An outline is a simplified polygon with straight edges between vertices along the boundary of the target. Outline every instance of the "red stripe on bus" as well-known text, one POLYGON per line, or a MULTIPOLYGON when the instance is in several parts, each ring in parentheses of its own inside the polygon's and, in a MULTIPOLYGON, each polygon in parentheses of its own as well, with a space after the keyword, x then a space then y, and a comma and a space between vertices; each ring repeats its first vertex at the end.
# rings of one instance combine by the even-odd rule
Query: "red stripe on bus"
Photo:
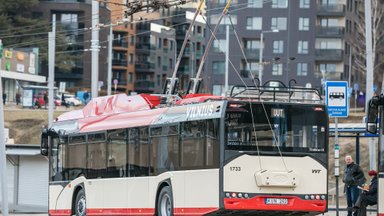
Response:
POLYGON ((179 216, 188 215, 203 215, 217 211, 219 209, 216 207, 212 207, 210 208, 175 208, 174 211, 174 215, 181 215, 179 216))
POLYGON ((71 214, 71 210, 69 209, 62 209, 58 210, 49 210, 49 215, 54 216, 70 216, 71 214))
POLYGON ((320 212, 324 212, 326 209, 326 204, 327 204, 325 200, 303 200, 297 197, 289 196, 281 197, 283 196, 276 197, 268 196, 268 198, 284 198, 288 199, 288 204, 265 204, 265 196, 257 196, 249 199, 229 198, 224 198, 224 208, 231 210, 266 210, 271 211, 275 210, 280 211, 297 211, 320 212))
POLYGON ((145 216, 154 215, 155 211, 155 209, 153 208, 107 208, 99 209, 94 208, 94 209, 86 209, 87 215, 98 215, 96 216, 105 215, 132 215, 145 216))
MULTIPOLYGON (((104 215, 135 215, 139 216, 154 215, 156 209, 152 208, 111 208, 97 209, 93 208, 95 209, 87 209, 87 215, 93 215, 97 216, 104 215)), ((193 215, 204 215, 218 210, 217 206, 210 208, 175 208, 174 210, 174 214, 175 216, 180 215, 178 216, 193 215)), ((68 216, 71 214, 71 210, 50 210, 49 213, 52 216, 68 216)))
POLYGON ((384 213, 379 213, 378 216, 384 216, 384 213))

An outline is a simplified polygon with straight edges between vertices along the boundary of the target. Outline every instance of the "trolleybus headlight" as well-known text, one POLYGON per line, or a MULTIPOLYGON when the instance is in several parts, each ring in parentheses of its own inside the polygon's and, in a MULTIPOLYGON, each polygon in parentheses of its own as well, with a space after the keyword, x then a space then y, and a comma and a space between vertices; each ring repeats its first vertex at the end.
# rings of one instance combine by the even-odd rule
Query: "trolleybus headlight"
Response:
POLYGON ((316 199, 319 200, 320 199, 320 195, 316 195, 316 199))
POLYGON ((232 193, 232 197, 235 198, 236 198, 236 193, 232 193))
POLYGON ((309 197, 313 200, 315 197, 316 196, 312 195, 309 197))
POLYGON ((324 200, 325 200, 325 195, 321 195, 321 199, 324 200))
POLYGON ((242 193, 238 193, 238 197, 241 198, 243 197, 242 193))
POLYGON ((244 198, 249 198, 249 196, 246 192, 244 195, 244 198))
POLYGON ((309 199, 309 195, 305 195, 305 199, 308 200, 309 199))
POLYGON ((231 197, 230 193, 228 191, 226 194, 226 197, 231 197))

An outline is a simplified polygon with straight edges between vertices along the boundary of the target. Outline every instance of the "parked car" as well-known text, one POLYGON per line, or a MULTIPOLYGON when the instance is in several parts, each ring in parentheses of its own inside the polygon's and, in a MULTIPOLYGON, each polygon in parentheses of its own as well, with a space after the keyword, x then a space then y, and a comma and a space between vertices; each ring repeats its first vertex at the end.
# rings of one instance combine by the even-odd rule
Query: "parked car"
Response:
MULTIPOLYGON (((75 97, 75 95, 68 94, 64 94, 64 96, 65 104, 61 104, 63 105, 70 106, 78 106, 82 104, 82 101, 77 97, 75 97)), ((61 98, 63 98, 58 95, 55 97, 61 98)))

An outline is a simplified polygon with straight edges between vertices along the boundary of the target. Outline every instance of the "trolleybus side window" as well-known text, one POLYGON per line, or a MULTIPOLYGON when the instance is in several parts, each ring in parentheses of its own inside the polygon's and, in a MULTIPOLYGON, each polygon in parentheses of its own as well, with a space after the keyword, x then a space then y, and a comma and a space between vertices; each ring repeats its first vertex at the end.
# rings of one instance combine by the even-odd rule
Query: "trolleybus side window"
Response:
POLYGON ((87 157, 87 153, 86 136, 84 135, 78 135, 76 136, 71 136, 69 137, 69 141, 68 148, 66 152, 67 162, 65 168, 67 170, 68 180, 72 180, 82 175, 86 175, 85 169, 86 165, 86 160, 83 159, 87 157))
POLYGON ((200 168, 204 166, 205 145, 206 141, 205 137, 206 133, 206 120, 198 121, 185 122, 181 124, 182 126, 182 134, 181 138, 182 146, 181 145, 182 150, 181 165, 186 168, 200 168))
POLYGON ((219 122, 216 118, 212 120, 207 120, 207 124, 206 147, 206 157, 205 162, 206 160, 206 166, 211 167, 215 167, 215 168, 219 167, 219 141, 218 137, 219 127, 219 122))
POLYGON ((205 168, 209 168, 218 167, 219 155, 219 150, 218 128, 219 126, 217 118, 212 120, 205 120, 186 122, 181 123, 181 166, 187 169, 205 168))
POLYGON ((87 178, 91 179, 94 178, 101 178, 106 177, 106 165, 107 161, 106 152, 106 144, 105 133, 99 133, 95 134, 89 134, 88 137, 87 161, 87 178))
POLYGON ((171 171, 179 169, 180 165, 179 160, 179 130, 178 125, 164 125, 166 126, 156 127, 151 129, 151 154, 152 158, 151 163, 151 167, 153 167, 154 175, 160 174, 166 171, 171 171))
POLYGON ((128 130, 129 135, 128 138, 128 176, 132 177, 137 176, 146 176, 150 173, 148 169, 149 163, 148 158, 149 154, 148 149, 149 148, 148 141, 148 128, 147 127, 143 128, 132 128, 128 130))
POLYGON ((107 176, 110 177, 122 177, 126 175, 127 153, 127 144, 126 129, 120 129, 118 130, 110 131, 108 135, 108 141, 109 139, 107 146, 108 157, 107 166, 107 176))

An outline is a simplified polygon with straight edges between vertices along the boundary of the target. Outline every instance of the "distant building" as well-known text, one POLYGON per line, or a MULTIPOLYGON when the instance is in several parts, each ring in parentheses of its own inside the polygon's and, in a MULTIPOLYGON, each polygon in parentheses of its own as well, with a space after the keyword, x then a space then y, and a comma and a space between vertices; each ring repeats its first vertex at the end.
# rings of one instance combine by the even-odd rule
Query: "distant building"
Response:
POLYGON ((33 49, 21 48, 15 49, 3 49, 3 56, 0 61, 1 61, 1 70, 3 94, 4 93, 7 95, 6 102, 16 102, 16 93, 22 94, 22 87, 25 82, 30 82, 41 83, 46 82, 46 78, 42 76, 38 75, 39 71, 39 53, 37 48, 33 49))
MULTIPOLYGON (((263 67, 262 79, 263 83, 268 80, 279 80, 287 84, 292 79, 297 80, 297 85, 304 86, 309 83, 312 87, 321 88, 326 80, 342 80, 351 81, 351 85, 365 83, 365 77, 360 76, 353 59, 350 66, 350 47, 357 43, 358 35, 355 31, 357 23, 357 15, 362 13, 364 2, 351 0, 333 1, 302 0, 294 1, 285 0, 279 1, 247 0, 239 0, 232 3, 229 12, 229 16, 224 17, 206 62, 205 67, 204 79, 207 90, 217 94, 223 94, 225 63, 225 57, 224 53, 226 41, 225 26, 230 24, 230 34, 229 57, 235 69, 229 63, 229 85, 243 84, 239 77, 243 79, 247 85, 253 85, 253 78, 259 78, 260 47, 263 43, 262 61, 263 67), (238 40, 233 32, 234 27, 238 35, 238 40), (263 41, 259 41, 263 32, 263 41)), ((207 16, 212 30, 217 25, 218 18, 227 2, 220 0, 207 1, 207 16)))
MULTIPOLYGON (((40 1, 38 5, 33 10, 35 16, 43 18, 52 22, 52 15, 56 14, 57 29, 64 29, 66 32, 66 39, 69 46, 68 51, 74 56, 78 57, 75 61, 66 63, 72 65, 72 69, 68 72, 55 67, 55 80, 57 87, 60 82, 66 82, 66 89, 72 89, 77 90, 83 88, 91 88, 91 44, 92 10, 91 0, 56 0, 54 1, 40 1)), ((105 89, 107 81, 107 59, 108 49, 104 48, 107 46, 107 36, 109 32, 109 28, 100 28, 99 41, 100 41, 99 64, 99 81, 103 81, 105 89)), ((99 10, 99 20, 100 24, 110 24, 110 11, 102 1, 99 10)), ((48 68, 46 65, 42 67, 42 75, 47 76, 48 74, 48 68)), ((61 54, 56 52, 56 56, 61 54)))

